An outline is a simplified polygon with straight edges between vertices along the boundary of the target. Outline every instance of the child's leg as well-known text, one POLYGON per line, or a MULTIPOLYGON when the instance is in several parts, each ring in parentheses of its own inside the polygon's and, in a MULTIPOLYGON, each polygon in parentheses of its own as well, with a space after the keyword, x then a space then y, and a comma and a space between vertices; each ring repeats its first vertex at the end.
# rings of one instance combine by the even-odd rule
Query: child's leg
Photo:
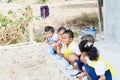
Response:
POLYGON ((63 54, 63 58, 69 62, 69 57, 68 56, 64 56, 63 54))
POLYGON ((81 70, 82 72, 82 68, 84 65, 84 63, 79 60, 76 60, 77 65, 80 71, 81 70))
POLYGON ((54 49, 57 50, 57 43, 55 42, 51 44, 54 49))
POLYGON ((91 79, 92 80, 98 80, 99 77, 97 75, 94 68, 90 67, 88 64, 84 64, 85 68, 85 70, 88 75, 91 79))
POLYGON ((70 54, 69 56, 69 60, 71 64, 74 64, 76 61, 77 60, 79 59, 77 55, 73 54, 70 54))
POLYGON ((62 55, 61 52, 62 45, 61 44, 57 44, 56 49, 58 55, 62 55))
POLYGON ((84 63, 82 63, 79 59, 77 55, 73 54, 72 53, 69 57, 70 64, 71 63, 74 67, 76 69, 82 71, 82 66, 83 68, 84 63))
POLYGON ((49 45, 49 52, 52 54, 56 54, 56 53, 55 49, 51 46, 53 45, 49 45))
POLYGON ((83 65, 82 70, 83 72, 76 76, 80 79, 78 80, 82 80, 87 74, 84 66, 83 65))

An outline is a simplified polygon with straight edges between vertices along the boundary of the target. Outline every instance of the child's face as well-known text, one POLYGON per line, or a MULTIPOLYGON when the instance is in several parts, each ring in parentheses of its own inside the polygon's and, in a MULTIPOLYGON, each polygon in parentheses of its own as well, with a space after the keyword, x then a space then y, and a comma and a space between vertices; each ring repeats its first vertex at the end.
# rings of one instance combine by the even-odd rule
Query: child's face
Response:
POLYGON ((46 32, 46 33, 49 38, 53 36, 54 33, 50 31, 46 32))
POLYGON ((81 55, 85 57, 86 55, 87 57, 87 53, 85 52, 81 52, 81 55))
POLYGON ((62 35, 63 34, 65 30, 60 30, 58 33, 58 35, 62 35))
POLYGON ((58 32, 58 35, 59 39, 62 39, 62 36, 64 32, 64 30, 60 30, 62 31, 58 32))
POLYGON ((63 34, 62 37, 62 41, 65 45, 69 45, 73 40, 73 38, 69 37, 69 34, 63 34))

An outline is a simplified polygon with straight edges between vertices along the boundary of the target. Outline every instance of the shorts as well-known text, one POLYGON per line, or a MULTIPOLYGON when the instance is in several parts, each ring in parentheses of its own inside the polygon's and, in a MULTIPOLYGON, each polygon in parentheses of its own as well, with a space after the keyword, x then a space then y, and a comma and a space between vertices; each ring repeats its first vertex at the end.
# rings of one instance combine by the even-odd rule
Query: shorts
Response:
POLYGON ((76 62, 78 66, 78 67, 82 72, 82 68, 84 65, 84 63, 79 60, 76 61, 76 62))
POLYGON ((56 53, 56 51, 50 44, 48 50, 50 54, 55 55, 56 53))

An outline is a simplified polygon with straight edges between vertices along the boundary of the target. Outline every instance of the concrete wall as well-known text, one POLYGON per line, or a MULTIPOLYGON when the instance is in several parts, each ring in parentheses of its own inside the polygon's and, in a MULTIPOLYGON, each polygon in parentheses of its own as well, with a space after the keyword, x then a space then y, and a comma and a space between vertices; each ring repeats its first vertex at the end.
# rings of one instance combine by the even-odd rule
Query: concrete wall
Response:
POLYGON ((105 40, 108 41, 118 43, 120 43, 120 0, 103 0, 104 2, 104 24, 105 36, 105 40))

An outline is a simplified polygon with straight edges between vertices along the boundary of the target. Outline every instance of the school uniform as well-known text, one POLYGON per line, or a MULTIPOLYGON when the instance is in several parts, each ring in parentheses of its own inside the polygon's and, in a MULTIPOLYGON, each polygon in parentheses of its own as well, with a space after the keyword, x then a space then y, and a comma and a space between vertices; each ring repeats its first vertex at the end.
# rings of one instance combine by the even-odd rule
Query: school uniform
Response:
MULTIPOLYGON (((58 34, 54 33, 52 37, 48 39, 48 42, 54 42, 58 40, 58 34)), ((48 50, 49 48, 49 52, 52 54, 56 54, 56 50, 53 48, 52 44, 50 44, 48 50)))
MULTIPOLYGON (((78 44, 73 41, 68 45, 70 46, 64 45, 63 44, 63 48, 61 52, 65 54, 64 55, 65 57, 69 57, 69 55, 73 54, 80 55, 81 53, 79 49, 79 48, 78 44)), ((75 61, 77 62, 75 63, 77 63, 79 68, 82 69, 83 64, 84 65, 79 59, 75 61)))
POLYGON ((114 77, 115 73, 115 72, 112 67, 110 63, 106 60, 100 57, 99 57, 97 61, 91 61, 87 58, 86 57, 87 63, 88 64, 84 64, 85 69, 87 73, 92 80, 98 80, 101 74, 102 76, 104 74, 106 78, 106 80, 112 80, 112 74, 114 77))
POLYGON ((69 57, 69 55, 73 54, 80 55, 81 53, 79 49, 78 44, 73 41, 68 45, 70 46, 64 45, 63 44, 62 52, 62 54, 63 52, 65 57, 69 57))

